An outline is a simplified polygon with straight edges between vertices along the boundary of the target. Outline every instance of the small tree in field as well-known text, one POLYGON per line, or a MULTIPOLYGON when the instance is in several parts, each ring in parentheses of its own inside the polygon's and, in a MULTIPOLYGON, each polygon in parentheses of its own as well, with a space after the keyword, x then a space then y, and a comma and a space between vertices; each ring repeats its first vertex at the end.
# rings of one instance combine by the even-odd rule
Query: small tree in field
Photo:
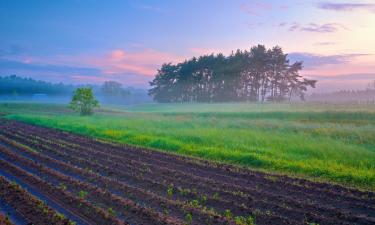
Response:
POLYGON ((95 107, 99 107, 99 103, 95 98, 92 90, 89 86, 88 88, 78 88, 75 90, 69 107, 76 111, 80 112, 81 115, 90 115, 92 114, 95 107))

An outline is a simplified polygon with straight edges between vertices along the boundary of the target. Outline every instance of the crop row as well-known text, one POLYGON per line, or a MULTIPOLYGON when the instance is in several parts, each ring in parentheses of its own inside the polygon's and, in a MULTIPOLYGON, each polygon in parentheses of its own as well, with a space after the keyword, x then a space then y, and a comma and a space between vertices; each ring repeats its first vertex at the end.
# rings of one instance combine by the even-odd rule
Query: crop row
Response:
MULTIPOLYGON (((231 223, 230 220, 237 221, 242 221, 244 217, 235 217, 230 210, 226 212, 224 218, 218 215, 215 215, 212 210, 206 208, 196 204, 194 200, 191 202, 186 202, 183 207, 189 211, 188 215, 190 214, 193 218, 191 222, 198 224, 223 224, 231 223), (200 219, 199 215, 203 213, 207 215, 205 219, 200 219)), ((16 161, 19 163, 25 161, 25 159, 23 159, 17 154, 12 155, 10 151, 6 152, 3 148, 2 152, 6 154, 12 161, 16 161)), ((133 188, 132 192, 125 192, 122 185, 115 193, 128 193, 132 195, 137 192, 133 188)), ((26 148, 21 145, 17 145, 14 141, 13 145, 19 149, 26 148)), ((280 219, 271 215, 267 215, 268 219, 276 219, 280 221, 280 219)), ((85 176, 89 177, 89 180, 93 181, 92 177, 86 175, 90 175, 90 171, 86 171, 85 176)), ((8 142, 8 144, 12 143, 12 142, 3 138, 2 139, 3 142, 8 142)), ((47 178, 51 180, 59 176, 55 175, 47 178)), ((115 182, 112 181, 111 184, 106 184, 106 187, 110 186, 112 187, 115 182)), ((173 206, 177 206, 178 201, 171 201, 173 204, 173 206)), ((169 206, 165 204, 162 204, 164 209, 169 206)), ((26 166, 30 169, 30 165, 23 165, 26 166)), ((63 183, 72 183, 71 181, 67 182, 66 181, 63 183)), ((44 173, 40 176, 46 177, 44 173)), ((35 159, 35 155, 34 153, 33 159, 35 159)), ((80 172, 84 174, 84 170, 80 172)), ((149 201, 145 201, 145 203, 149 203, 149 201)), ((173 208, 169 207, 172 211, 173 208)), ((262 219, 263 215, 259 218, 262 219)), ((39 170, 43 170, 40 167, 39 170)), ((46 162, 50 160, 45 160, 46 162)), ((149 198, 145 200, 150 200, 149 198)), ((266 219, 262 221, 267 221, 266 219)), ((31 153, 33 152, 28 151, 31 153)), ((84 176, 79 176, 82 177, 84 176)), ((285 219, 284 222, 285 224, 285 219)))
MULTIPOLYGON (((268 218, 272 217, 277 218, 276 216, 272 216, 271 210, 267 212, 266 210, 271 209, 277 210, 284 214, 289 214, 291 218, 294 214, 297 219, 303 220, 303 213, 297 211, 284 208, 275 204, 268 203, 261 200, 258 201, 250 197, 246 197, 245 193, 237 193, 228 191, 224 192, 220 189, 215 188, 216 192, 210 192, 214 195, 211 196, 207 194, 195 195, 196 198, 187 203, 193 205, 197 208, 204 204, 205 208, 211 208, 215 209, 220 208, 224 211, 223 214, 229 209, 234 215, 247 216, 256 211, 260 218, 264 217, 259 210, 259 208, 249 208, 245 205, 251 204, 259 207, 263 207, 266 212, 268 218), (240 205, 234 202, 233 198, 237 199, 243 203, 240 205), (229 202, 220 198, 225 197, 232 200, 229 202), (226 206, 229 208, 223 208, 222 202, 226 206)), ((44 155, 50 154, 54 150, 56 157, 58 155, 60 161, 69 161, 71 164, 76 162, 78 166, 89 169, 101 167, 94 158, 87 160, 77 157, 73 152, 69 150, 69 154, 63 154, 64 150, 56 150, 56 148, 50 148, 48 154, 46 151, 47 147, 38 145, 37 149, 42 150, 44 155)), ((185 189, 175 185, 168 188, 170 189, 164 189, 162 194, 168 193, 168 190, 174 197, 183 196, 197 192, 193 191, 192 193, 191 189, 185 188, 185 189)), ((119 179, 123 178, 124 172, 117 175, 117 172, 127 170, 119 170, 115 171, 110 170, 112 178, 119 179)), ((199 185, 199 179, 197 184, 184 182, 188 186, 198 187, 206 189, 212 187, 204 184, 199 185)), ((144 180, 144 175, 134 176, 134 173, 133 176, 144 180)), ((278 221, 285 221, 285 218, 280 217, 278 221)), ((104 167, 109 169, 111 167, 104 167)), ((48 163, 48 160, 44 161, 48 163)), ((136 170, 135 166, 134 170, 136 170)))
POLYGON ((23 218, 31 223, 45 224, 68 225, 73 225, 74 223, 61 214, 52 209, 39 199, 32 195, 28 192, 15 183, 7 180, 1 176, 0 179, 0 198, 7 202, 7 204, 11 205, 17 212, 23 216, 23 218))
MULTIPOLYGON (((234 185, 228 188, 228 185, 219 183, 219 188, 214 193, 220 194, 220 196, 226 196, 231 200, 234 196, 228 196, 228 193, 235 193, 241 196, 237 196, 237 202, 242 202, 239 208, 231 207, 234 212, 250 213, 250 210, 256 211, 252 208, 246 207, 249 205, 246 197, 250 197, 252 201, 253 205, 257 205, 258 209, 263 206, 264 209, 271 209, 274 211, 265 211, 269 214, 276 211, 280 215, 288 214, 289 218, 294 218, 301 221, 305 216, 307 220, 320 221, 323 219, 319 214, 327 217, 326 221, 335 217, 343 221, 358 221, 360 216, 357 217, 353 215, 343 213, 343 211, 339 211, 334 209, 318 207, 316 205, 304 203, 302 206, 300 202, 293 201, 293 199, 280 198, 279 196, 264 196, 263 192, 256 190, 240 187, 241 189, 230 192, 224 192, 220 190, 229 190, 230 188, 237 187, 234 185), (299 212, 300 209, 305 209, 309 213, 299 212), (259 192, 251 197, 246 193, 253 193, 259 192), (276 200, 280 205, 271 203, 276 200), (292 207, 293 210, 287 209, 292 207), (257 198, 262 200, 257 201, 257 198), (265 200, 270 200, 266 202, 265 200)), ((99 154, 90 148, 85 151, 74 152, 70 150, 67 155, 73 155, 75 159, 77 154, 81 154, 81 158, 92 158, 88 160, 96 162, 99 158, 100 162, 107 160, 107 165, 116 162, 117 158, 112 155, 106 156, 109 158, 105 160, 105 155, 99 154), (86 154, 89 150, 91 154, 86 154)), ((175 171, 165 171, 159 172, 160 168, 156 167, 151 169, 152 173, 154 173, 149 176, 154 177, 158 175, 156 172, 160 174, 166 174, 170 178, 175 171)), ((198 184, 206 184, 207 182, 202 182, 202 178, 193 177, 197 179, 187 183, 187 185, 198 184)), ((151 165, 140 165, 139 166, 139 161, 134 161, 138 163, 131 168, 131 171, 135 171, 138 168, 146 168, 151 165)), ((175 177, 189 177, 189 174, 182 174, 178 170, 175 177)), ((55 144, 54 148, 59 147, 60 156, 64 146, 55 144)), ((42 145, 37 145, 34 143, 39 149, 48 149, 42 145)), ((207 190, 207 186, 200 185, 198 188, 202 188, 207 190)), ((116 175, 116 172, 112 171, 107 171, 112 175, 116 175)), ((213 187, 217 186, 217 183, 209 183, 213 187)), ((129 170, 129 168, 120 168, 123 171, 129 170)), ((140 175, 138 173, 138 176, 146 177, 145 173, 140 175)), ((170 181, 175 183, 179 180, 175 179, 170 181)), ((128 166, 132 163, 127 163, 126 166, 128 166)), ((81 165, 84 160, 81 160, 81 165)), ((104 168, 110 168, 109 166, 104 168)), ((65 147, 67 149, 72 149, 65 147)), ((208 181, 213 181, 209 179, 208 181)))
MULTIPOLYGON (((53 186, 30 173, 15 166, 6 161, 0 159, 0 163, 1 169, 10 173, 32 187, 39 189, 46 197, 59 204, 64 206, 68 211, 78 211, 77 217, 89 224, 97 223, 98 224, 122 224, 116 222, 116 219, 111 217, 109 214, 94 206, 85 200, 76 198, 66 191, 53 186)), ((31 196, 16 184, 14 183, 8 183, 3 179, 1 190, 1 198, 6 200, 10 204, 25 218, 31 222, 39 224, 49 224, 53 223, 64 224, 73 224, 63 216, 53 211, 42 202, 36 198, 31 196)))
POLYGON ((285 176, 273 176, 266 174, 240 168, 229 165, 214 163, 196 159, 153 151, 146 150, 129 146, 120 146, 96 141, 83 137, 66 133, 58 132, 54 130, 20 124, 19 128, 23 132, 30 130, 35 130, 35 134, 46 135, 57 144, 73 148, 79 150, 85 150, 94 148, 110 156, 113 155, 127 158, 142 159, 142 162, 147 163, 161 165, 170 168, 181 170, 187 170, 196 176, 211 177, 216 180, 226 183, 250 186, 262 183, 263 186, 273 188, 273 192, 278 191, 285 193, 285 191, 291 191, 295 196, 299 191, 303 200, 308 195, 313 195, 316 199, 316 194, 329 201, 340 198, 341 201, 347 201, 352 202, 357 200, 362 202, 368 200, 367 203, 375 205, 374 203, 375 197, 373 192, 364 192, 335 185, 328 185, 324 183, 311 182, 301 179, 296 179, 285 176), (283 184, 281 189, 278 184, 283 184))
MULTIPOLYGON (((67 164, 59 161, 34 152, 29 151, 22 146, 12 143, 19 149, 23 149, 23 154, 28 151, 28 156, 38 160, 38 162, 49 164, 55 168, 61 169, 66 172, 77 174, 86 179, 85 181, 90 182, 107 189, 110 189, 121 196, 138 199, 143 199, 144 203, 160 210, 167 211, 169 215, 175 213, 177 209, 182 208, 184 212, 189 212, 194 218, 194 222, 201 224, 206 223, 213 224, 228 223, 222 219, 220 223, 220 215, 215 215, 215 211, 206 207, 202 207, 200 204, 204 200, 201 199, 189 202, 182 203, 178 201, 173 201, 159 197, 155 195, 145 191, 127 186, 126 184, 102 176, 89 170, 85 170, 70 166, 67 164), (155 203, 155 199, 160 201, 155 203)), ((276 219, 278 218, 267 214, 268 219, 276 219)), ((13 143, 10 141, 2 138, 2 142, 13 143)), ((20 161, 19 157, 16 161, 20 161)), ((240 219, 244 217, 236 217, 240 219)), ((264 216, 260 216, 261 219, 264 216)), ((74 160, 75 157, 71 158, 74 160)), ((248 212, 252 212, 248 210, 248 212)))
POLYGON ((60 188, 74 194, 74 195, 87 200, 98 205, 105 206, 109 209, 112 208, 112 210, 108 210, 108 213, 111 214, 116 212, 120 213, 124 213, 127 219, 132 218, 136 220, 134 223, 139 224, 150 224, 150 220, 154 224, 180 224, 182 223, 174 222, 168 217, 160 215, 146 208, 142 207, 127 199, 124 199, 112 194, 106 190, 93 185, 65 175, 61 173, 36 163, 29 159, 20 156, 0 146, 0 152, 10 161, 16 161, 20 166, 25 168, 39 171, 40 175, 44 179, 51 181, 56 185, 58 183, 60 188))
POLYGON ((300 179, 262 173, 222 164, 218 164, 192 158, 184 157, 138 148, 107 143, 59 131, 8 121, 0 125, 0 157, 2 161, 24 172, 28 171, 36 177, 62 190, 79 199, 84 200, 121 222, 137 224, 253 224, 256 217, 257 224, 295 224, 310 223, 333 224, 374 224, 375 205, 373 193, 349 189, 338 186, 312 182, 300 179))

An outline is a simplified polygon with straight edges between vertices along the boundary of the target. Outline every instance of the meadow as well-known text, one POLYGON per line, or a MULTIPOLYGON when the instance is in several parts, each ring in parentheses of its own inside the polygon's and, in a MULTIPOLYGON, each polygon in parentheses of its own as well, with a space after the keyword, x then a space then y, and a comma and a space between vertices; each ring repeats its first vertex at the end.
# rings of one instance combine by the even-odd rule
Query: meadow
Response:
POLYGON ((229 163, 269 172, 307 178, 316 181, 327 181, 343 185, 375 191, 375 105, 292 104, 152 104, 128 106, 105 106, 94 115, 82 117, 68 110, 65 105, 43 104, 25 104, 1 103, 0 112, 4 117, 42 126, 59 129, 75 133, 106 140, 140 146, 217 161, 229 163))

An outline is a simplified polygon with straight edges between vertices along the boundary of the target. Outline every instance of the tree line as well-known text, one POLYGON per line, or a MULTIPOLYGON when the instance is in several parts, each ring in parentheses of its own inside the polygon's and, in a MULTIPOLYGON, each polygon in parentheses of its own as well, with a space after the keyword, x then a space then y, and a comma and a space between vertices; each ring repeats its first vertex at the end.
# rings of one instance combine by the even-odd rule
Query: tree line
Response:
POLYGON ((0 77, 0 95, 12 95, 16 96, 21 95, 21 96, 26 95, 31 95, 41 93, 51 95, 61 95, 70 94, 76 88, 72 85, 66 85, 61 83, 55 84, 30 78, 25 78, 14 75, 0 77))
POLYGON ((278 46, 268 49, 263 45, 253 46, 250 50, 232 52, 229 56, 225 56, 221 53, 201 56, 197 58, 196 57, 177 64, 168 63, 162 65, 154 79, 150 82, 151 88, 148 93, 155 100, 159 102, 217 102, 240 101, 250 101, 255 102, 291 100, 295 95, 303 100, 308 87, 316 88, 315 87, 317 81, 304 78, 298 73, 302 70, 302 62, 298 62, 290 63, 282 49, 278 46))
POLYGON ((12 75, 8 76, 0 77, 0 95, 5 95, 24 96, 38 94, 44 94, 52 96, 57 95, 70 95, 76 88, 90 86, 96 94, 100 95, 104 97, 109 98, 121 99, 125 98, 131 94, 129 90, 123 87, 122 84, 115 81, 105 81, 101 86, 89 85, 74 85, 59 83, 52 83, 44 81, 21 77, 16 75, 12 75))

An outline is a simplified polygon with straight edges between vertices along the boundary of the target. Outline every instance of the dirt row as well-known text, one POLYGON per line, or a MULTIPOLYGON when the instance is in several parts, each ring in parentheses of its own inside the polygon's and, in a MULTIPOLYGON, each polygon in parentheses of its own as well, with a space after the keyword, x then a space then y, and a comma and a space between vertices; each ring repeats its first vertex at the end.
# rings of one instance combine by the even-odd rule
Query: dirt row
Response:
MULTIPOLYGON (((164 199, 146 192, 129 187, 127 185, 112 181, 99 176, 95 178, 94 174, 67 166, 68 167, 63 168, 63 171, 72 170, 81 175, 87 177, 87 179, 94 183, 103 187, 111 186, 112 190, 115 186, 119 195, 123 194, 125 199, 127 195, 131 195, 137 199, 147 203, 149 206, 158 207, 162 206, 164 209, 168 209, 169 215, 174 215, 176 211, 174 210, 179 208, 187 210, 194 215, 194 224, 227 224, 231 222, 227 221, 219 216, 206 209, 199 208, 198 205, 196 210, 189 204, 182 204, 177 201, 172 201, 164 199), (151 203, 158 201, 159 205, 151 203)), ((61 183, 67 184, 68 188, 72 186, 76 189, 70 191, 76 192, 79 190, 85 190, 91 193, 93 187, 86 183, 85 185, 81 185, 77 188, 79 184, 73 179, 67 180, 69 179, 58 173, 50 171, 34 163, 26 158, 21 157, 4 148, 0 147, 0 151, 5 158, 9 161, 16 161, 19 166, 25 167, 29 170, 35 171, 38 167, 38 174, 46 179, 56 184, 61 183)), ((111 195, 109 194, 103 197, 112 198, 112 200, 108 202, 102 197, 99 202, 107 206, 108 207, 113 205, 117 212, 121 212, 119 207, 115 207, 116 199, 111 195)), ((133 224, 146 224, 144 220, 142 223, 139 220, 146 216, 138 215, 142 218, 135 218, 139 221, 133 224)), ((88 199, 91 201, 98 203, 98 199, 91 199, 89 194, 88 199)), ((170 220, 166 224, 173 224, 170 220)), ((266 219, 272 219, 271 215, 266 219)), ((154 220, 151 224, 157 224, 154 220)), ((101 195, 101 192, 95 193, 101 195)), ((95 196, 98 198, 98 195, 95 196)))
POLYGON ((256 224, 304 224, 308 223, 331 224, 375 224, 375 198, 373 192, 365 192, 334 185, 258 172, 238 167, 144 149, 104 142, 73 134, 2 119, 0 123, 0 141, 6 148, 1 148, 1 156, 5 162, 16 162, 14 166, 28 171, 41 179, 48 179, 52 185, 63 184, 68 192, 74 196, 84 189, 87 193, 87 201, 103 209, 110 209, 116 212, 115 217, 121 221, 133 224, 143 224, 157 218, 163 224, 183 223, 198 224, 250 224, 256 220, 256 224), (121 210, 125 203, 135 206, 136 210, 148 209, 148 214, 126 213, 121 210), (145 222, 136 217, 149 218, 145 222), (106 197, 112 199, 106 202, 106 197))
MULTIPOLYGON (((31 224, 45 224, 68 225, 73 225, 73 222, 68 219, 63 215, 57 212, 49 207, 43 202, 25 190, 15 183, 11 182, 4 178, 5 177, 0 176, 0 198, 4 200, 8 204, 12 206, 23 218, 31 224)), ((3 219, 2 222, 0 220, 0 224, 11 224, 10 220, 3 219)))

